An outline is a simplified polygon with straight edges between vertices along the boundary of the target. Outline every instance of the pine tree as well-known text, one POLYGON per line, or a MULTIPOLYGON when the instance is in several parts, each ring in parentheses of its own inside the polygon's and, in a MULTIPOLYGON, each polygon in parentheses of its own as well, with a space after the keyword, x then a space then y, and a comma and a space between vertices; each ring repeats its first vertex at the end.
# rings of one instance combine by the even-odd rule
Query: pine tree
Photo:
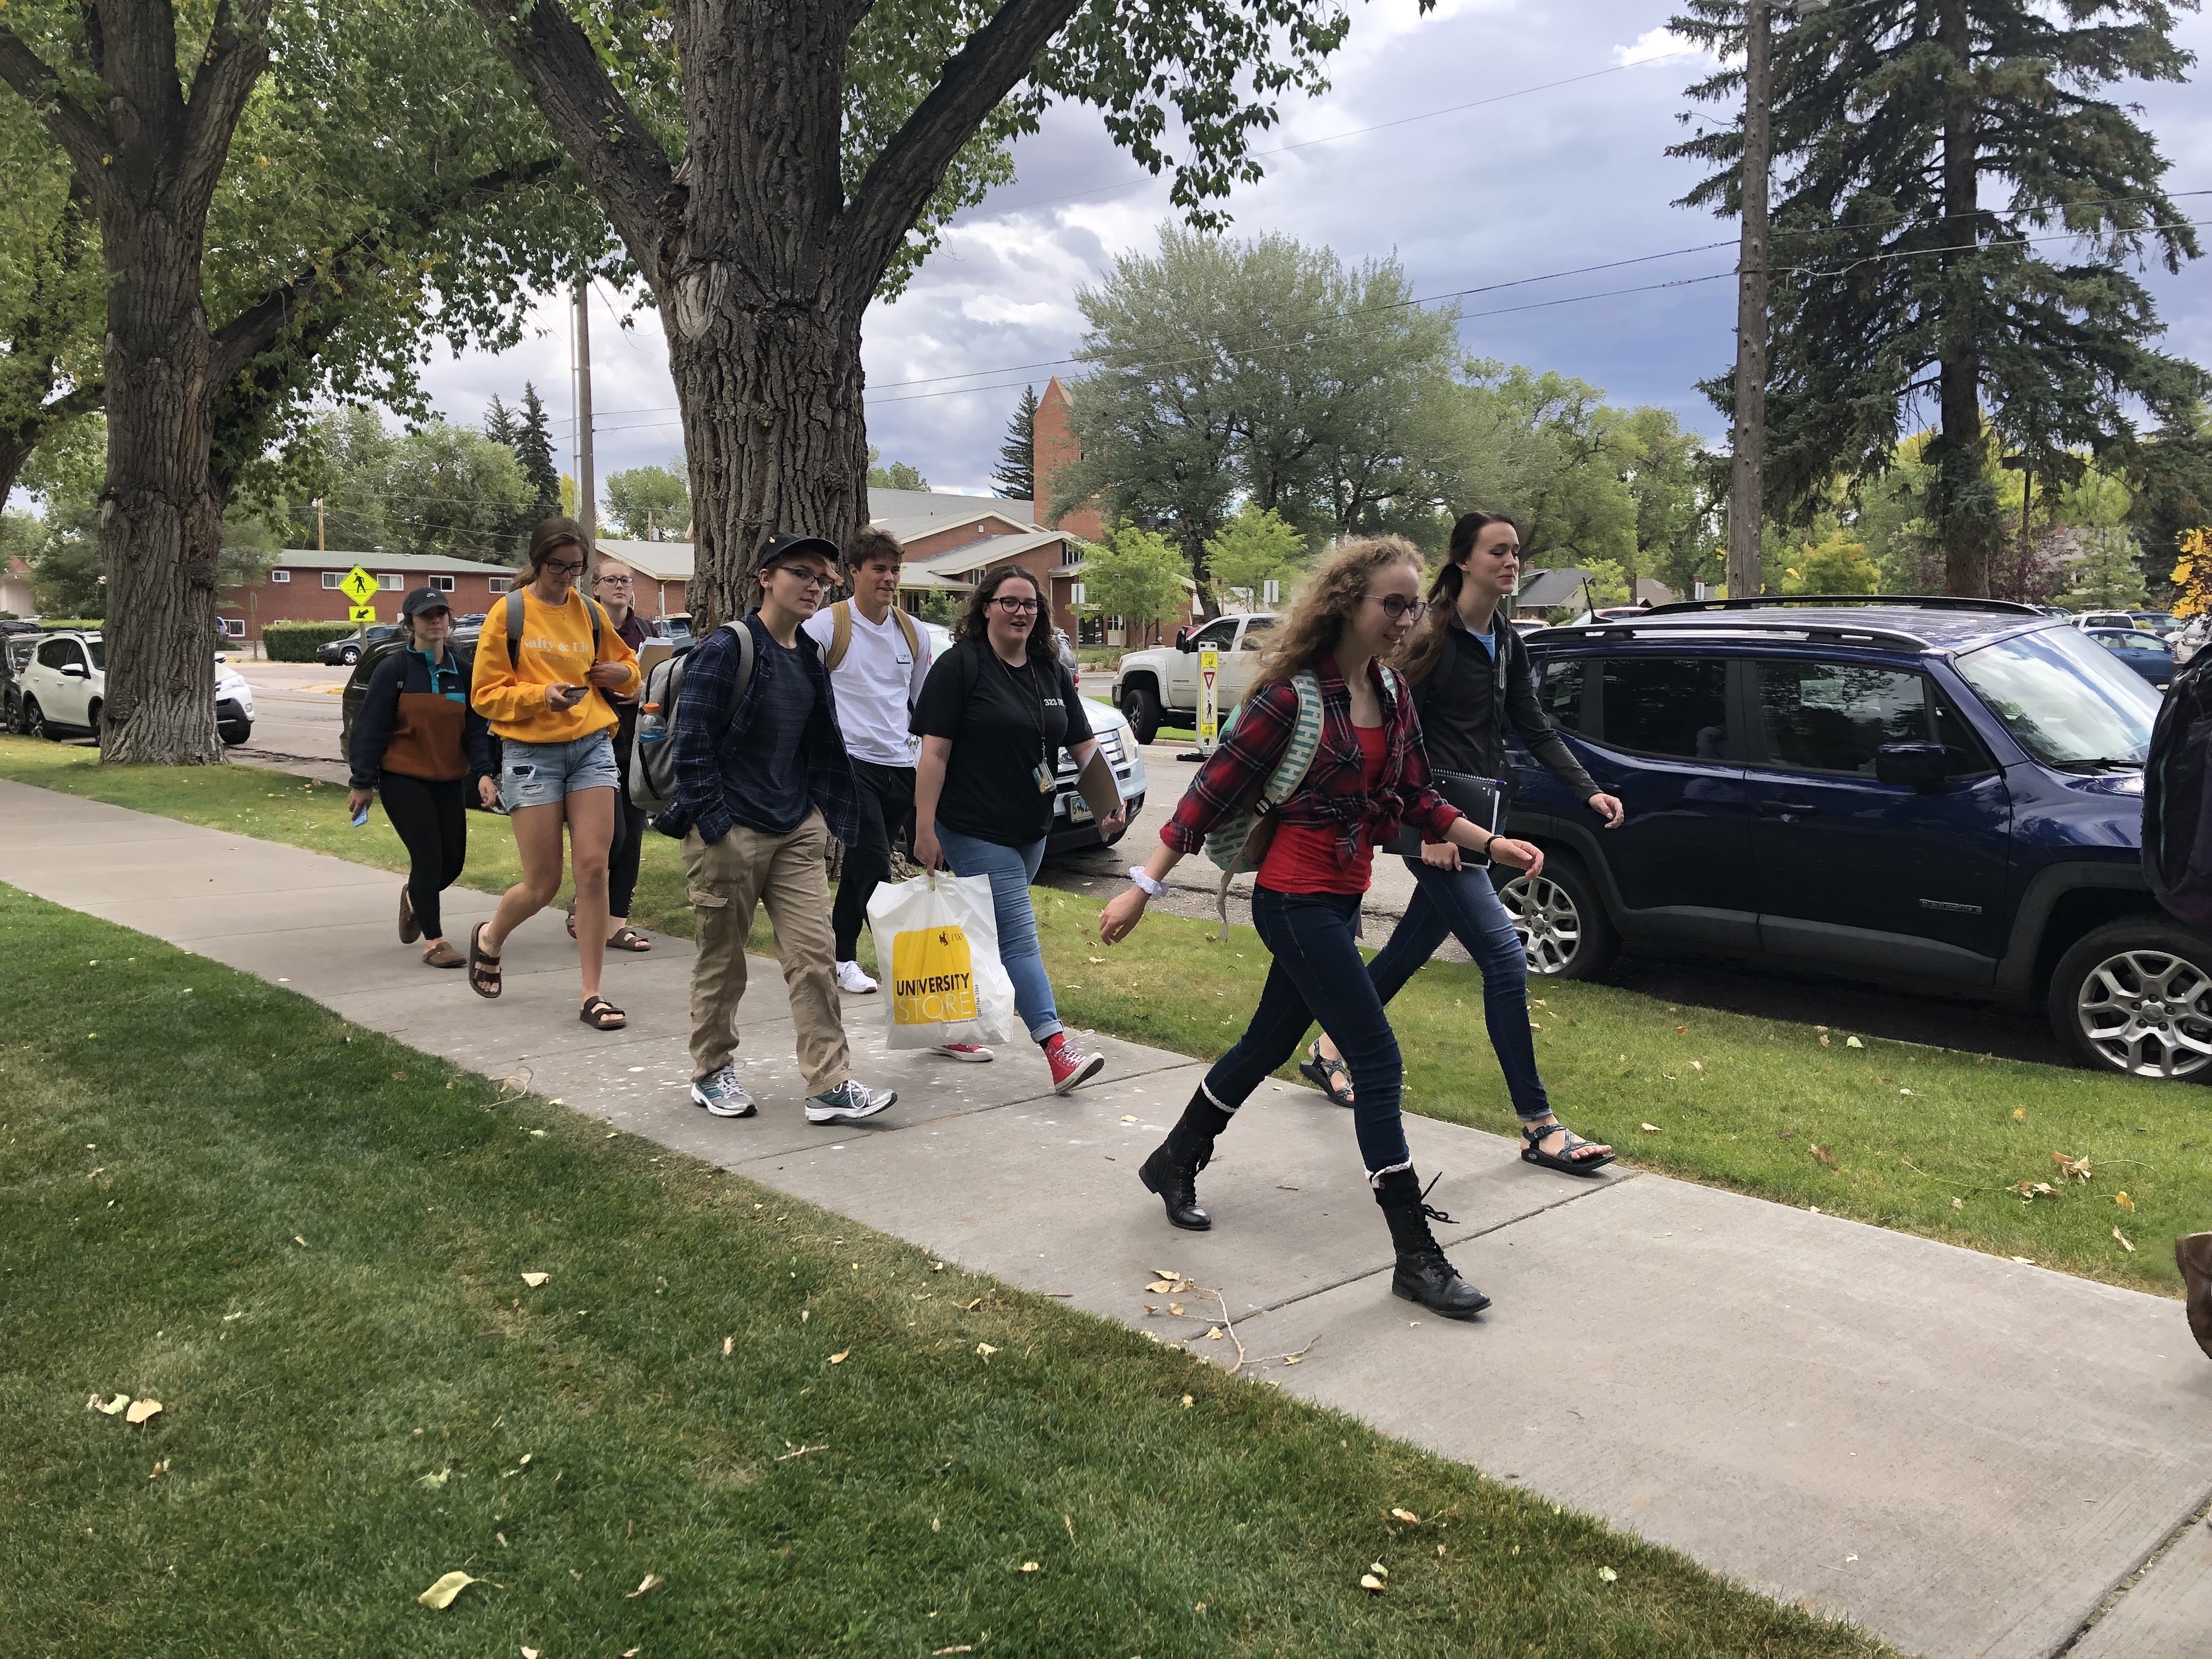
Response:
POLYGON ((518 443, 519 431, 516 416, 495 393, 487 410, 484 423, 485 436, 490 441, 514 448, 518 443))
POLYGON ((553 447, 545 409, 532 384, 526 380, 519 414, 514 416, 515 434, 514 446, 526 477, 534 489, 533 521, 557 514, 561 509, 560 477, 553 459, 553 447))
MULTIPOLYGON (((2148 344, 2160 331, 2151 296, 2123 261, 2156 256, 2172 270, 2199 252, 2197 239, 2160 183, 2169 165, 2130 108, 2101 94, 2125 78, 2181 81, 2193 58, 2172 44, 2172 15, 2163 0, 2076 0, 2053 9, 2027 0, 1874 0, 1813 11, 1776 33, 1774 57, 1774 321, 1765 471, 1774 511, 1801 522, 1839 475, 1858 482, 1882 471, 1911 404, 1932 392, 1939 407, 1927 514, 1944 554, 1948 592, 1985 594, 1990 555, 2003 534, 1983 416, 2045 470, 2075 445, 2116 462, 2136 448, 2132 403, 2167 420, 2201 388, 2202 371, 2148 344)), ((1683 203, 1738 212, 1741 115, 1670 151, 1718 165, 1683 203)), ((1675 29, 1727 53, 1741 52, 1743 11, 1735 0, 1693 0, 1675 29)), ((1735 67, 1692 88, 1692 96, 1741 104, 1743 74, 1735 67)), ((1705 388, 1725 409, 1733 402, 1725 381, 1705 388)))
POLYGON ((1002 497, 1030 501, 1035 500, 1034 443, 1036 415, 1040 402, 1033 385, 1025 386, 1017 409, 1011 419, 992 483, 1002 497))

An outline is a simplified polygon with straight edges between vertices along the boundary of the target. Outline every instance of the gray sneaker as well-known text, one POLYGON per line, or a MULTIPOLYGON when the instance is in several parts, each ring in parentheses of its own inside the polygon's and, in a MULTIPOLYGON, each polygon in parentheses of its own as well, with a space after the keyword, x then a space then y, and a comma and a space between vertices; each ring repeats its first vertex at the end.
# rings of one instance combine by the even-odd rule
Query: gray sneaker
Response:
POLYGON ((894 1104, 897 1097, 895 1091, 878 1091, 850 1079, 830 1090, 807 1099, 804 1112, 808 1121, 815 1123, 856 1121, 873 1116, 894 1104))
POLYGON ((714 1072, 694 1080, 690 1088, 690 1098, 714 1116, 740 1119, 756 1115, 757 1106, 738 1079, 733 1063, 726 1062, 714 1072))

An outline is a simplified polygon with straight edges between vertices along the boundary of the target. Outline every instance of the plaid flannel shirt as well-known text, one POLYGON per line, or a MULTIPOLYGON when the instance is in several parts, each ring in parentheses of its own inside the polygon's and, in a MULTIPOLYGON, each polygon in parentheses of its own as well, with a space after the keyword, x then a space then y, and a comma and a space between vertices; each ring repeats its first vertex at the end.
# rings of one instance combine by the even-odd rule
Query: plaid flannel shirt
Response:
MULTIPOLYGON (((739 624, 753 630, 755 647, 753 674, 736 709, 730 708, 739 653, 733 635, 719 628, 690 651, 670 742, 673 746, 674 799, 655 819, 655 826, 677 837, 695 827, 708 844, 719 842, 738 817, 725 760, 747 741, 761 693, 776 673, 788 671, 789 657, 775 646, 757 614, 739 624)), ((860 840, 859 810, 854 775, 836 719, 830 679, 816 642, 801 629, 797 642, 799 659, 818 693, 801 744, 811 804, 822 812, 830 834, 849 848, 860 840)))
MULTIPOLYGON (((1384 691, 1380 675, 1394 672, 1370 661, 1369 673, 1385 708, 1386 748, 1382 783, 1371 792, 1365 787, 1365 760, 1352 720, 1348 687, 1332 656, 1315 666, 1324 708, 1322 737, 1304 780, 1275 812, 1279 823, 1335 829, 1338 861, 1348 867, 1354 861, 1363 829, 1370 845, 1386 846, 1407 821, 1439 842, 1461 814, 1433 789, 1411 690, 1400 678, 1395 700, 1384 691)), ((1274 680, 1248 696, 1227 737, 1196 774, 1160 835, 1164 845, 1182 854, 1201 851, 1206 834, 1257 800, 1288 744, 1297 719, 1297 693, 1288 681, 1274 680)))

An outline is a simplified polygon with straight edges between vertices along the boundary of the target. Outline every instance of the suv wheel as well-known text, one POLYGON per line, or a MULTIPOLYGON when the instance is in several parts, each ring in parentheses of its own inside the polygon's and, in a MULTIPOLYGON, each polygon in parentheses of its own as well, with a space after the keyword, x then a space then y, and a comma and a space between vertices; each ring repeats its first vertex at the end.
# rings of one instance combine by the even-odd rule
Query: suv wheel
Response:
POLYGON ((1161 723, 1162 709, 1157 693, 1146 685, 1128 686, 1123 692, 1120 707, 1121 714, 1131 727, 1135 740, 1140 746, 1152 742, 1161 723))
POLYGON ((349 666, 357 664, 360 659, 360 653, 358 646, 349 645, 342 649, 339 655, 340 665, 349 666))
POLYGON ((2153 1078, 2212 1080, 2212 943, 2167 920, 2148 915, 2117 921, 2092 930, 2064 953, 2054 972, 2048 999, 2049 1017, 2058 1036, 2080 1064, 2091 1069, 2153 1078))
POLYGON ((34 697, 26 697, 23 706, 23 732, 32 738, 58 741, 57 735, 46 721, 42 710, 34 697))
POLYGON ((1603 972, 1618 953, 1619 940, 1583 865, 1571 854, 1548 853, 1542 873, 1535 878, 1516 872, 1498 890, 1527 956, 1530 972, 1541 976, 1585 980, 1603 972))

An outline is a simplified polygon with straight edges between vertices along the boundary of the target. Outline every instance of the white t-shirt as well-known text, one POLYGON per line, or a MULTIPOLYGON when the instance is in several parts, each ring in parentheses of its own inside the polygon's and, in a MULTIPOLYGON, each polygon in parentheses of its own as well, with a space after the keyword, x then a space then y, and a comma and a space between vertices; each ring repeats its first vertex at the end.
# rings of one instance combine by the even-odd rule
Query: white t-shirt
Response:
MULTIPOLYGON (((857 605, 850 606, 851 632, 847 653, 831 674, 837 719, 851 757, 883 766, 908 767, 915 764, 908 714, 931 667, 927 636, 915 625, 918 649, 910 648, 896 617, 888 613, 881 624, 872 623, 857 605)), ((803 625, 807 632, 827 653, 836 631, 833 608, 825 606, 803 625)))

